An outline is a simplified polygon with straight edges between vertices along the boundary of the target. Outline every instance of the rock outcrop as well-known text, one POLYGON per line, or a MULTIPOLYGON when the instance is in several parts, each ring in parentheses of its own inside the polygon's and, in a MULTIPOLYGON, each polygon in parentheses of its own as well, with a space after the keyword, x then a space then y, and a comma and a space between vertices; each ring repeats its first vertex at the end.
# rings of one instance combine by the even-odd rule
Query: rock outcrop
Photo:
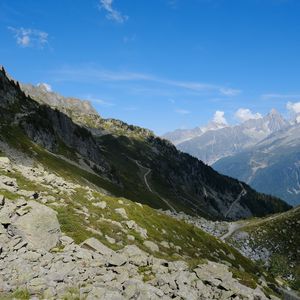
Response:
POLYGON ((17 235, 23 238, 30 245, 35 248, 49 250, 53 248, 58 244, 60 235, 60 226, 57 219, 55 211, 48 207, 44 205, 38 203, 34 201, 29 201, 28 203, 24 202, 23 206, 16 210, 16 214, 20 216, 15 219, 12 215, 12 222, 8 228, 8 229, 12 231, 14 235, 17 235))

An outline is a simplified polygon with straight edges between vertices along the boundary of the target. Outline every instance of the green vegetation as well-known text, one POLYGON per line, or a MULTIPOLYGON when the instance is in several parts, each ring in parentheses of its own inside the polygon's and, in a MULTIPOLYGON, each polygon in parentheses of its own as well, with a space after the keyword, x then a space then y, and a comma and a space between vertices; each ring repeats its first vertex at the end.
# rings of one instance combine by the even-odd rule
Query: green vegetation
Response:
MULTIPOLYGON (((299 252, 300 238, 299 234, 300 230, 300 208, 297 207, 287 212, 260 219, 256 218, 247 221, 247 225, 240 230, 249 233, 250 246, 254 249, 265 248, 272 254, 270 259, 268 271, 275 277, 279 277, 285 281, 296 289, 300 290, 299 281, 300 283, 300 261, 299 252)), ((236 244, 234 236, 230 239, 230 243, 236 244)))
POLYGON ((30 298, 30 293, 25 289, 19 289, 14 292, 10 294, 1 294, 0 292, 0 300, 15 300, 13 299, 22 300, 29 300, 30 298))

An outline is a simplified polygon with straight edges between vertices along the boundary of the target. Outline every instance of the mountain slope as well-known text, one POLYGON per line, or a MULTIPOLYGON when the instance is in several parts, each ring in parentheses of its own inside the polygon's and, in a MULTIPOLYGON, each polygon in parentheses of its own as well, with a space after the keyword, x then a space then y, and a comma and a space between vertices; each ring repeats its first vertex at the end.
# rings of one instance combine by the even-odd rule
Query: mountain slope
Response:
POLYGON ((255 219, 247 221, 246 224, 235 231, 228 240, 230 244, 234 245, 245 256, 257 261, 261 260, 267 265, 269 270, 276 276, 280 276, 291 283, 294 288, 300 290, 300 255, 299 250, 300 238, 299 234, 300 230, 300 206, 287 212, 260 219, 255 219))
MULTIPOLYGON (((42 105, 26 96, 17 83, 8 79, 2 70, 0 76, 1 117, 2 117, 1 135, 4 140, 28 151, 32 142, 51 153, 69 161, 72 168, 81 169, 80 173, 85 179, 117 196, 123 196, 139 202, 146 203, 156 208, 181 210, 193 214, 202 215, 211 218, 224 218, 235 219, 252 216, 260 216, 286 210, 290 207, 278 199, 257 193, 248 186, 228 177, 219 174, 198 160, 186 154, 180 152, 171 144, 153 135, 150 131, 129 125, 117 120, 104 120, 100 116, 80 111, 66 110, 65 107, 54 110, 47 105, 42 105), (65 113, 60 112, 64 109, 65 113)), ((46 160, 45 155, 36 149, 39 160, 46 160)), ((58 172, 57 161, 52 162, 54 171, 58 172)), ((64 169, 60 172, 69 171, 64 169)))
POLYGON ((285 200, 292 205, 300 204, 300 180, 299 182, 300 168, 299 162, 300 156, 300 125, 297 123, 289 127, 270 136, 248 150, 233 156, 221 159, 213 165, 216 170, 224 174, 237 178, 246 182, 259 191, 277 196, 285 200))
MULTIPOLYGON (((219 128, 212 128, 209 126, 204 130, 185 141, 178 142, 175 140, 177 148, 196 157, 210 165, 222 158, 228 156, 238 153, 262 140, 272 133, 284 128, 288 126, 288 122, 282 118, 282 116, 277 111, 273 110, 263 118, 249 120, 241 124, 234 126, 222 126, 219 128)), ((173 143, 173 138, 172 134, 168 134, 165 138, 169 138, 173 143)), ((180 135, 184 135, 182 131, 180 135)))
MULTIPOLYGON (((150 168, 143 165, 150 161, 149 152, 155 158, 173 155, 178 160, 185 159, 183 163, 189 163, 190 156, 181 157, 173 146, 167 147, 165 142, 152 136, 150 132, 132 127, 115 120, 101 121, 106 123, 106 132, 115 131, 109 134, 94 136, 86 129, 75 124, 68 116, 47 106, 41 105, 24 95, 16 83, 7 79, 3 70, 0 74, 0 257, 0 299, 76 299, 80 298, 157 299, 214 299, 231 297, 268 299, 277 289, 275 280, 262 268, 243 256, 235 249, 192 225, 176 219, 148 206, 114 195, 125 193, 124 186, 136 186, 136 191, 127 192, 140 197, 140 202, 144 201, 138 182, 147 188, 146 181, 150 168), (148 139, 154 139, 150 146, 157 145, 154 150, 141 139, 144 132, 149 134, 148 139), (129 158, 127 154, 136 155, 141 161, 129 158), (113 167, 126 162, 119 171, 113 167), (127 179, 126 170, 135 180, 127 179), (121 149, 126 150, 125 155, 120 154, 121 149), (138 146, 131 141, 139 140, 138 146)), ((149 191, 149 204, 162 206, 164 202, 157 194, 157 204, 150 202, 155 200, 155 193, 149 191)), ((231 184, 232 180, 215 173, 210 167, 211 175, 231 184)), ((263 202, 263 197, 246 187, 259 201, 263 202)), ((271 203, 287 208, 275 199, 270 199, 271 203)), ((150 190, 154 181, 151 177, 148 183, 150 190)), ((166 160, 164 167, 170 169, 166 160)))
POLYGON ((182 142, 187 141, 202 134, 203 134, 203 130, 199 127, 197 127, 193 129, 178 129, 171 132, 169 132, 163 135, 162 137, 170 141, 175 145, 182 143, 182 142))

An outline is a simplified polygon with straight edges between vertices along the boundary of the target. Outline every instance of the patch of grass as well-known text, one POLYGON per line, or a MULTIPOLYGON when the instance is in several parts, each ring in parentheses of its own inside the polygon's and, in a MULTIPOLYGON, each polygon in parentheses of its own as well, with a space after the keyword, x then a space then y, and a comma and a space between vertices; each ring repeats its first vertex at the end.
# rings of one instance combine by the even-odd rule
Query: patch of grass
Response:
POLYGON ((78 216, 75 213, 69 206, 68 208, 62 207, 53 207, 58 213, 58 219, 61 226, 61 230, 68 235, 73 238, 76 243, 79 244, 91 236, 90 232, 86 230, 86 226, 82 219, 78 216))
POLYGON ((152 267, 148 266, 140 266, 138 269, 138 273, 142 275, 143 277, 143 281, 146 282, 151 280, 155 278, 155 274, 153 274, 152 269, 152 267))
POLYGON ((84 297, 80 294, 80 290, 77 288, 69 288, 69 289, 65 294, 62 299, 65 300, 84 300, 85 298, 86 297, 82 298, 84 297))
POLYGON ((5 198, 12 200, 16 200, 20 198, 20 196, 18 194, 8 191, 4 189, 0 189, 0 194, 4 196, 5 196, 5 198))
POLYGON ((242 284, 253 289, 255 289, 257 286, 257 282, 258 278, 253 276, 254 275, 249 275, 248 273, 238 270, 235 268, 230 268, 230 270, 232 273, 234 278, 235 278, 242 284))
POLYGON ((0 300, 15 300, 13 299, 20 300, 29 300, 30 298, 30 293, 25 289, 19 289, 11 293, 1 294, 0 292, 0 300))

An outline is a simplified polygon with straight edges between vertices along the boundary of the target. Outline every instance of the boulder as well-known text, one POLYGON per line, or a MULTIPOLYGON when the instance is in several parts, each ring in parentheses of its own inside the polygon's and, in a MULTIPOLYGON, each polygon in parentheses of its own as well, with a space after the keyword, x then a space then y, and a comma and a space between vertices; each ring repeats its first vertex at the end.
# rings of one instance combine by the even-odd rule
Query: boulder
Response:
POLYGON ((22 237, 30 245, 36 249, 43 249, 47 251, 56 246, 59 240, 61 234, 60 227, 56 214, 54 210, 44 205, 38 203, 34 201, 29 201, 26 209, 28 213, 19 217, 11 223, 10 228, 13 233, 22 237))
POLYGON ((145 247, 146 246, 150 251, 155 252, 159 252, 159 248, 158 245, 151 241, 147 241, 149 240, 146 241, 143 243, 145 247))
POLYGON ((98 240, 95 238, 90 238, 81 243, 81 247, 87 249, 94 251, 103 255, 111 255, 113 252, 113 250, 112 250, 106 246, 98 240))
POLYGON ((107 261, 109 265, 116 266, 120 266, 124 265, 127 261, 126 257, 123 255, 118 253, 114 253, 109 257, 108 256, 107 261))
POLYGON ((104 201, 99 201, 101 202, 96 202, 92 203, 93 206, 98 207, 102 209, 105 209, 107 205, 108 204, 104 201))
POLYGON ((117 213, 123 218, 125 219, 129 219, 128 218, 127 214, 124 208, 116 208, 115 211, 117 213))

